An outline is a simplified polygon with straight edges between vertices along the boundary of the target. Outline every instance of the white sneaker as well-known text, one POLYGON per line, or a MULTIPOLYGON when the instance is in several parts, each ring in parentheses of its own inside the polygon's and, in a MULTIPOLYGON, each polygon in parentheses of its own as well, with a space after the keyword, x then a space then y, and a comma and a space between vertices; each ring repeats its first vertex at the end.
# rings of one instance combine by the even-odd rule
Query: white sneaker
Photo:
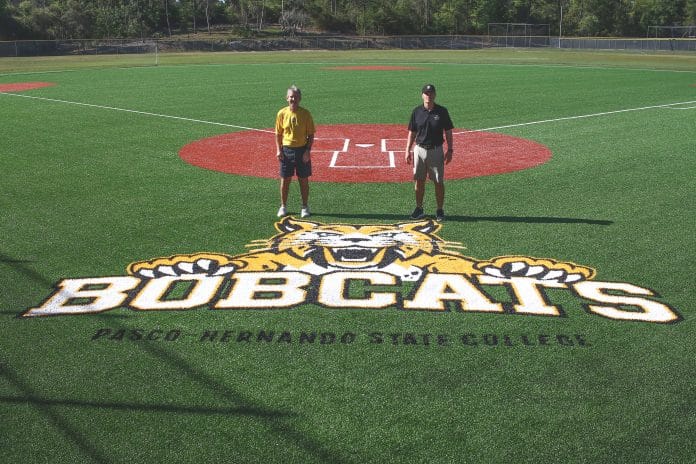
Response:
POLYGON ((310 210, 308 206, 304 206, 301 210, 301 217, 304 218, 311 216, 311 214, 310 210))
POLYGON ((278 217, 283 217, 287 215, 288 214, 287 210, 285 206, 281 206, 278 211, 277 214, 278 217))

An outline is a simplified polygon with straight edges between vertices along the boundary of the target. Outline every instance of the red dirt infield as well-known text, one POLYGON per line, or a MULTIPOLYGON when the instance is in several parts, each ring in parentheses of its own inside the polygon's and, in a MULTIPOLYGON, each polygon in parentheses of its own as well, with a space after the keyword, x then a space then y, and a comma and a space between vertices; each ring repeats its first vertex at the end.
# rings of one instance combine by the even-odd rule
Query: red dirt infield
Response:
POLYGON ((0 84, 0 92, 15 92, 29 90, 46 87, 55 86, 55 83, 43 82, 25 82, 21 83, 16 83, 0 84))
MULTIPOLYGON (((370 182, 412 182, 412 166, 405 163, 404 154, 407 131, 405 126, 395 124, 359 125, 344 125, 318 126, 312 153, 312 181, 365 183, 370 182)), ((454 154, 452 162, 445 167, 446 179, 458 179, 513 172, 543 164, 551 158, 552 152, 545 146, 529 140, 491 132, 470 132, 463 129, 453 129, 454 154)), ((179 156, 189 164, 211 170, 232 174, 269 178, 279 178, 279 168, 275 153, 274 133, 272 129, 260 130, 246 130, 203 139, 188 144, 180 150, 179 156)))

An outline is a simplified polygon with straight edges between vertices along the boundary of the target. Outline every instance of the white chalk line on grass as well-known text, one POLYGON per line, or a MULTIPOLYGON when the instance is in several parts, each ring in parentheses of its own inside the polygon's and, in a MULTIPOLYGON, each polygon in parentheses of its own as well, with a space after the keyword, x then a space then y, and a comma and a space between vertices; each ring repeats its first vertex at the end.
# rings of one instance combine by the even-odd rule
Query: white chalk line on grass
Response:
POLYGON ((579 119, 595 117, 631 112, 662 108, 673 109, 688 109, 693 107, 675 108, 671 108, 675 106, 687 105, 696 103, 696 101, 689 101, 685 102, 682 102, 633 108, 610 111, 583 115, 565 117, 514 124, 487 128, 463 131, 455 134, 464 134, 474 132, 484 132, 502 129, 520 127, 532 125, 579 119))
MULTIPOLYGON (((475 132, 485 132, 503 129, 557 122, 604 116, 622 113, 664 108, 671 109, 690 109, 694 107, 682 107, 685 105, 696 104, 696 100, 659 105, 655 105, 602 112, 535 121, 478 129, 467 130, 455 133, 457 135, 475 132)), ((216 122, 149 112, 93 104, 41 97, 5 92, 0 92, 0 95, 5 95, 61 103, 130 113, 165 118, 234 128, 269 133, 274 133, 274 131, 216 122)))
POLYGON ((170 119, 214 125, 254 131, 263 132, 274 134, 276 132, 267 130, 210 121, 182 117, 155 113, 122 108, 100 105, 78 102, 56 99, 18 94, 6 92, 0 92, 0 95, 4 95, 20 97, 53 102, 75 105, 124 112, 170 119))

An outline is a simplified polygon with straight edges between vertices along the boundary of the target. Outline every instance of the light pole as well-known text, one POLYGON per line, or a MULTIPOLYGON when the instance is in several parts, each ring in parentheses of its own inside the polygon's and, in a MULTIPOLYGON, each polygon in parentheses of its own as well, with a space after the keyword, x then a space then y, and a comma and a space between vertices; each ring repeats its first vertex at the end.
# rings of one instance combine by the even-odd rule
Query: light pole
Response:
POLYGON ((558 47, 560 50, 561 46, 562 31, 563 11, 563 5, 562 0, 559 2, 560 6, 560 11, 559 30, 559 36, 558 47))

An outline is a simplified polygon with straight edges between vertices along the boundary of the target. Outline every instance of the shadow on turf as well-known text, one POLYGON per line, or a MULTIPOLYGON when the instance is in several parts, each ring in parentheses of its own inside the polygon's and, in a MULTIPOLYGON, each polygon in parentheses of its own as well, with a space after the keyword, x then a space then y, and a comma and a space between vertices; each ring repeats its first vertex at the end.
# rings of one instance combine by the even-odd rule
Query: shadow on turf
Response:
MULTIPOLYGON (((124 411, 158 412, 169 413, 215 415, 229 415, 252 416, 276 419, 291 417, 296 415, 276 411, 241 407, 220 407, 176 405, 133 403, 99 402, 65 399, 49 399, 38 397, 34 395, 20 396, 8 396, 0 395, 0 403, 17 404, 31 404, 40 408, 57 406, 64 407, 78 407, 124 411)), ((0 368, 5 378, 5 365, 0 368)))
MULTIPOLYGON (((608 226, 613 224, 614 221, 577 218, 549 217, 519 216, 475 216, 453 215, 447 215, 444 222, 490 222, 513 223, 544 224, 584 224, 608 226)), ((341 219, 362 219, 377 220, 400 221, 408 221, 412 220, 408 215, 398 214, 381 214, 377 213, 349 214, 344 213, 338 214, 328 214, 315 212, 316 216, 327 217, 341 219)), ((434 217, 426 216, 425 219, 434 219, 434 217)))
POLYGON ((34 281, 42 283, 46 283, 47 279, 41 275, 25 263, 32 263, 37 260, 20 259, 14 258, 1 252, 0 253, 0 264, 6 264, 17 272, 34 281))
MULTIPOLYGON (((95 402, 65 399, 45 399, 4 362, 0 361, 0 376, 21 392, 20 396, 0 396, 0 403, 29 404, 37 408, 44 417, 61 433, 78 447, 95 462, 102 463, 109 462, 100 450, 93 445, 65 416, 58 413, 52 408, 63 406, 135 411, 188 414, 225 415, 253 417, 263 423, 273 432, 318 458, 323 462, 340 463, 345 460, 308 436, 286 423, 283 419, 294 418, 296 414, 266 408, 241 394, 223 382, 217 380, 202 369, 198 369, 174 352, 152 345, 142 344, 141 347, 153 357, 182 373, 192 381, 213 392, 225 402, 232 406, 226 407, 159 405, 132 403, 106 402, 95 402)), ((33 260, 14 259, 0 252, 0 264, 5 263, 29 279, 52 288, 52 283, 28 264, 33 260)), ((99 318, 113 318, 107 314, 100 314, 99 318)), ((123 330, 129 328, 122 325, 123 330)))
POLYGON ((159 413, 248 416, 262 421, 278 435, 283 435, 288 442, 297 445, 323 462, 340 463, 345 461, 302 433, 283 423, 283 419, 296 417, 296 413, 287 413, 254 405, 247 399, 202 371, 194 368, 177 355, 155 347, 147 347, 146 351, 183 372, 192 380, 217 393, 223 400, 244 405, 225 407, 162 405, 156 404, 108 402, 100 402, 66 399, 48 399, 41 396, 5 362, 0 362, 0 376, 8 381, 15 388, 22 393, 16 396, 4 395, 0 396, 0 403, 9 404, 28 404, 38 409, 43 416, 62 434, 94 462, 101 463, 111 462, 100 450, 90 442, 89 437, 82 433, 63 416, 52 408, 63 407, 92 408, 101 410, 134 411, 159 413))
POLYGON ((34 407, 62 434, 95 462, 102 463, 110 462, 101 451, 62 414, 56 412, 53 408, 62 407, 93 408, 102 410, 133 411, 160 413, 244 416, 255 418, 279 436, 283 436, 288 443, 296 445, 323 462, 341 463, 346 461, 283 420, 298 417, 295 413, 266 408, 245 397, 224 383, 217 380, 206 372, 195 367, 176 353, 151 345, 142 344, 142 348, 155 358, 184 374, 191 381, 215 393, 223 403, 230 403, 229 407, 195 406, 113 402, 102 401, 98 402, 72 399, 50 399, 43 397, 36 391, 6 363, 0 361, 0 376, 8 381, 21 394, 16 396, 6 395, 0 396, 0 403, 11 404, 28 404, 34 407))
POLYGON ((343 458, 325 448, 322 444, 317 442, 302 432, 296 430, 290 425, 281 420, 298 416, 293 413, 287 413, 265 408, 246 397, 223 382, 219 381, 205 371, 196 367, 175 352, 152 344, 139 345, 154 357, 167 364, 182 373, 192 381, 213 392, 224 401, 242 406, 232 407, 237 411, 245 411, 247 415, 252 416, 263 423, 278 436, 284 437, 288 444, 293 444, 316 457, 322 462, 340 463, 345 462, 343 458))
MULTIPOLYGON (((35 401, 38 397, 37 393, 12 369, 5 362, 0 362, 0 376, 6 379, 13 387, 22 392, 23 396, 11 402, 23 404, 29 403, 36 407, 40 412, 53 426, 53 428, 63 435, 68 440, 75 444, 84 454, 90 457, 92 461, 99 463, 105 463, 109 462, 101 451, 91 444, 89 438, 74 427, 63 416, 52 409, 50 404, 39 401, 35 401)), ((0 402, 7 403, 5 397, 1 397, 0 402)))
MULTIPOLYGON (((38 283, 48 288, 55 288, 55 283, 48 280, 47 278, 36 271, 29 265, 26 263, 33 263, 37 260, 21 259, 14 258, 0 252, 0 265, 5 264, 19 274, 20 274, 30 280, 38 283)), ((21 317, 22 312, 9 311, 5 310, 0 310, 0 314, 14 315, 17 317, 21 317)), ((110 315, 106 314, 105 317, 117 318, 128 318, 127 315, 114 314, 110 315)))

